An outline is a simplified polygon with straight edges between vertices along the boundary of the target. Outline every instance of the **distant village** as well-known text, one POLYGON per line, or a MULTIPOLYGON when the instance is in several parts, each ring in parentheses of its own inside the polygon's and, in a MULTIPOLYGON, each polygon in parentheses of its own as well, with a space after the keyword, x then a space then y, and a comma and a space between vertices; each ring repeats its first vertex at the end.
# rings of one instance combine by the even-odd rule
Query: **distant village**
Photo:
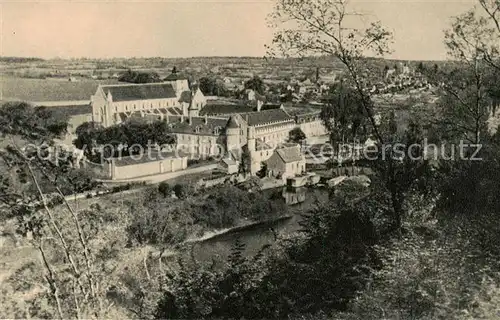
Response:
MULTIPOLYGON (((36 68, 23 69, 18 67, 10 72, 18 77, 43 78, 46 83, 57 78, 60 87, 84 85, 94 89, 86 100, 80 92, 76 99, 57 96, 31 99, 34 105, 56 109, 68 114, 70 127, 67 137, 59 142, 59 146, 76 154, 75 166, 89 168, 103 181, 126 182, 149 181, 159 181, 204 170, 216 172, 214 176, 221 177, 207 184, 222 183, 229 179, 240 182, 258 176, 268 183, 271 188, 277 185, 290 185, 295 189, 311 183, 317 184, 320 179, 314 172, 307 172, 306 162, 313 165, 326 159, 307 159, 302 147, 329 142, 327 131, 320 117, 323 101, 333 87, 343 81, 341 74, 338 70, 310 66, 299 68, 301 76, 290 77, 290 73, 271 72, 265 75, 257 68, 245 73, 249 68, 232 64, 210 67, 208 71, 195 64, 183 70, 174 66, 167 75, 151 70, 142 71, 138 68, 118 71, 87 71, 96 65, 80 62, 77 70, 52 68, 37 75, 36 68), (77 128, 86 123, 93 123, 105 128, 125 124, 131 121, 146 123, 163 122, 175 137, 175 146, 164 147, 155 144, 153 155, 136 159, 130 156, 108 159, 102 163, 94 163, 85 157, 84 152, 73 145, 77 128), (298 132, 301 139, 291 138, 298 132), (88 86, 89 81, 95 81, 93 86, 88 86)), ((383 81, 366 90, 379 95, 410 92, 419 93, 430 91, 432 87, 416 69, 400 61, 392 67, 386 66, 379 71, 383 73, 383 81)), ((369 139, 359 143, 369 145, 374 142, 369 139)), ((129 147, 121 144, 120 149, 129 147)), ((291 202, 300 201, 296 197, 291 202)))

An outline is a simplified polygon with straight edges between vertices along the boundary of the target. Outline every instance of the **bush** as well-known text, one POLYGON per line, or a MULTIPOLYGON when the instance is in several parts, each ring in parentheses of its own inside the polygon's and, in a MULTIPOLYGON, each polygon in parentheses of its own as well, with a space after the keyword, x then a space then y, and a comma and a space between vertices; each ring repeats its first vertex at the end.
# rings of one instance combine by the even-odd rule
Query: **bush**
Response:
POLYGON ((170 185, 166 182, 161 182, 158 187, 158 191, 165 197, 171 195, 172 191, 172 189, 170 185))
POLYGON ((195 190, 194 186, 191 185, 186 183, 181 184, 177 183, 173 188, 173 190, 177 198, 181 199, 185 199, 189 196, 194 194, 195 190))

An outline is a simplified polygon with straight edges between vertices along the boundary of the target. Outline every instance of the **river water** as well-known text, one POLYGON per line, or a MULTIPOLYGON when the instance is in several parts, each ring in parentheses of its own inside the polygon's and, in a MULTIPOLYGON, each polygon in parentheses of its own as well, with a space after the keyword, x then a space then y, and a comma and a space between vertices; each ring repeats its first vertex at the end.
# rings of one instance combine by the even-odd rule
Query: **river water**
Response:
POLYGON ((309 189, 307 195, 306 200, 302 203, 289 207, 290 218, 257 225, 240 231, 226 233, 201 242, 192 244, 192 254, 197 261, 201 262, 210 263, 214 261, 218 264, 226 261, 229 254, 237 239, 245 245, 244 256, 253 256, 265 245, 271 244, 275 242, 277 236, 289 236, 300 231, 300 226, 301 214, 305 213, 311 209, 317 201, 323 202, 328 200, 328 194, 325 190, 309 189))

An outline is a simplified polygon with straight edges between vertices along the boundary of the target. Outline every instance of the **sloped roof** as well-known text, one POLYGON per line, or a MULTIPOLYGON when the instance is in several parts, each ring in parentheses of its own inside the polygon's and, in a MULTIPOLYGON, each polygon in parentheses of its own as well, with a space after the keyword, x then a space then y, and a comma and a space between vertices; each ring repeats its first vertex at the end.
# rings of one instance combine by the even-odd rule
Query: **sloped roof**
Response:
POLYGON ((206 104, 200 111, 200 115, 213 115, 230 114, 250 112, 254 111, 254 107, 246 105, 228 104, 206 104))
POLYGON ((300 161, 304 158, 303 157, 301 153, 299 148, 295 146, 296 147, 290 147, 280 148, 275 150, 276 152, 283 161, 283 162, 288 163, 300 161))
POLYGON ((230 118, 227 123, 227 128, 239 128, 239 125, 234 116, 230 117, 230 118))
POLYGON ((282 109, 272 109, 270 110, 265 110, 258 112, 254 112, 242 114, 241 115, 250 126, 269 124, 276 122, 294 121, 295 120, 282 109))
MULTIPOLYGON (((206 135, 218 135, 223 134, 225 129, 227 121, 226 119, 214 118, 206 118, 207 124, 204 117, 191 117, 191 123, 186 122, 188 121, 181 122, 181 116, 173 116, 169 118, 169 123, 171 124, 171 128, 172 132, 177 133, 184 133, 206 135), (215 129, 219 127, 219 133, 217 134, 215 129), (173 121, 177 120, 177 122, 173 121)), ((190 118, 185 117, 185 121, 190 118)))
POLYGON ((45 108, 45 109, 56 113, 63 114, 69 116, 73 116, 87 114, 92 114, 92 106, 89 104, 85 105, 75 105, 53 106, 49 106, 49 107, 41 105, 42 106, 38 106, 35 108, 45 108))
POLYGON ((174 89, 172 85, 167 83, 155 83, 151 84, 136 84, 114 85, 107 85, 101 87, 106 95, 110 92, 114 101, 130 101, 137 100, 158 99, 175 98, 176 94, 174 89))
POLYGON ((165 81, 186 80, 188 80, 188 77, 184 75, 177 73, 171 73, 171 74, 167 76, 164 80, 165 81))
POLYGON ((151 122, 160 121, 162 116, 158 113, 142 113, 139 111, 135 111, 133 112, 125 113, 123 112, 119 113, 119 116, 122 122, 123 122, 129 119, 133 119, 142 120, 146 122, 151 122))
POLYGON ((315 120, 319 119, 321 111, 316 111, 314 112, 297 114, 295 117, 296 121, 299 122, 306 122, 315 120))

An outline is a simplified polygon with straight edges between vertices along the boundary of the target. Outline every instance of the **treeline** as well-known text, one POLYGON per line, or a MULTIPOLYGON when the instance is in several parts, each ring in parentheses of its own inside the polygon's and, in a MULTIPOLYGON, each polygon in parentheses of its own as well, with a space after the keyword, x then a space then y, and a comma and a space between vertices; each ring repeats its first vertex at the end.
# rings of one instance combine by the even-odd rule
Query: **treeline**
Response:
MULTIPOLYGON (((123 156, 133 153, 138 150, 133 150, 128 147, 139 146, 145 149, 149 146, 153 146, 154 144, 163 145, 174 144, 176 140, 169 127, 166 121, 162 121, 148 122, 131 120, 121 124, 104 128, 100 124, 93 122, 86 122, 79 126, 75 131, 77 137, 73 142, 76 147, 84 151, 84 154, 90 159, 101 156, 96 153, 103 146, 112 147, 114 152, 119 153, 123 156)), ((99 152, 104 152, 106 157, 111 156, 111 152, 110 148, 105 148, 99 152)))
POLYGON ((45 61, 44 59, 35 57, 0 57, 0 62, 11 63, 20 63, 37 62, 41 62, 45 61))
POLYGON ((128 228, 129 240, 140 244, 163 245, 175 245, 180 243, 188 237, 196 234, 200 236, 206 231, 233 227, 241 223, 242 219, 248 219, 252 221, 262 221, 271 219, 276 216, 286 214, 287 208, 283 200, 270 199, 260 193, 249 193, 230 184, 206 190, 198 190, 193 185, 184 183, 172 185, 163 182, 158 188, 152 188, 145 192, 143 203, 133 205, 130 209, 132 220, 128 228))
POLYGON ((155 83, 160 82, 162 81, 158 73, 154 72, 144 72, 134 71, 129 69, 125 73, 121 74, 118 80, 122 82, 137 83, 155 83))

